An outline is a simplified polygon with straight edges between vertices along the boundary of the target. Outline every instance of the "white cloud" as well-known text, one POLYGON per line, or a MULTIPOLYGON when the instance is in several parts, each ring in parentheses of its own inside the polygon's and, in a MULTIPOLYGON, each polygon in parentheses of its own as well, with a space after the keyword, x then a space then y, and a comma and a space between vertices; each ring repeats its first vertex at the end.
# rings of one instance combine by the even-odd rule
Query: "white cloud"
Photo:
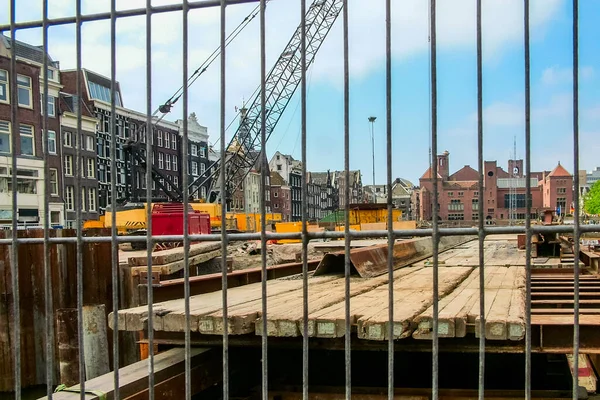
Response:
MULTIPOLYGON (((385 57, 385 21, 384 2, 349 0, 350 40, 349 56, 351 79, 361 79, 376 69, 383 68, 385 57)), ((152 19, 153 101, 154 107, 169 97, 180 87, 182 79, 182 43, 181 12, 155 14, 152 19)), ((145 85, 146 62, 145 45, 145 16, 121 18, 117 21, 117 78, 121 84, 126 106, 143 111, 146 103, 145 85)), ((226 122, 234 118, 234 106, 249 98, 259 83, 260 60, 259 22, 257 17, 227 48, 226 122)), ((428 51, 428 2, 421 0, 392 1, 392 53, 397 63, 428 51)), ((522 0, 485 0, 483 12, 484 55, 487 59, 498 58, 508 46, 522 46, 523 16, 522 0)), ((475 47, 475 0, 439 0, 437 14, 438 51, 473 51, 475 47)), ((189 52, 189 74, 220 44, 220 12, 218 7, 190 11, 189 52)), ((271 0, 267 8, 267 70, 271 68, 300 21, 299 1, 271 0)), ((220 68, 218 59, 190 89, 190 111, 196 111, 202 123, 207 125, 214 139, 219 126, 220 68)), ((312 69, 312 83, 326 82, 340 89, 343 78, 342 21, 341 15, 318 53, 312 69)), ((110 26, 108 21, 83 23, 83 66, 106 75, 110 73, 110 26)), ((50 28, 50 54, 65 68, 75 68, 75 49, 74 26, 50 28)), ((533 0, 531 4, 531 26, 534 38, 543 34, 544 28, 557 14, 564 0, 533 0)), ((257 4, 252 3, 227 7, 227 31, 231 32, 257 4)), ((19 20, 38 19, 41 14, 38 0, 18 0, 19 20)), ((50 0, 50 18, 74 15, 74 2, 70 0, 50 0)), ((84 13, 107 12, 110 8, 110 0, 82 0, 84 13)), ((145 0, 121 0, 116 3, 119 10, 145 7, 145 0)), ((18 37, 36 44, 41 43, 41 33, 35 30, 18 37)), ((490 109, 490 118, 510 113, 506 105, 490 109)), ((153 0, 153 6, 180 3, 174 0, 153 0)), ((180 118, 181 107, 177 106, 169 119, 180 118)), ((8 16, 1 15, 0 23, 6 23, 8 16)))
MULTIPOLYGON (((571 83, 573 79, 573 71, 572 67, 565 67, 553 66, 545 69, 542 73, 541 80, 543 84, 548 85, 556 85, 560 84, 571 83)), ((579 77, 580 81, 590 79, 594 76, 594 68, 591 66, 584 66, 579 69, 579 77)))

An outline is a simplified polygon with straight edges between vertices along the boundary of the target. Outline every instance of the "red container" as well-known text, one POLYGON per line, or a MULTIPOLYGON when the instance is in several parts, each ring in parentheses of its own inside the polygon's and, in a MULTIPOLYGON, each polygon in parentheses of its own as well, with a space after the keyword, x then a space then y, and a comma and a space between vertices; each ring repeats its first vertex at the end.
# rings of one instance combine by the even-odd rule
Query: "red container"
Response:
MULTIPOLYGON (((184 213, 182 203, 161 203, 153 205, 152 214, 152 235, 183 235, 183 230, 184 213)), ((200 213, 189 206, 188 211, 188 234, 207 234, 211 233, 210 222, 210 215, 206 213, 200 213)))

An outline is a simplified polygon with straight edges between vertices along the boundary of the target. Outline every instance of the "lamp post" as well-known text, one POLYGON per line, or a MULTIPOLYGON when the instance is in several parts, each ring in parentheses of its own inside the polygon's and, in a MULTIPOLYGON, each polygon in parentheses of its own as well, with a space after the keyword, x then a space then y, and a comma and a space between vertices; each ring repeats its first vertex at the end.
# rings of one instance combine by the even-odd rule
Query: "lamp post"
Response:
MULTIPOLYGON (((371 116, 367 119, 371 124, 371 128, 372 148, 372 160, 373 166, 372 170, 373 178, 373 183, 371 184, 375 185, 375 166, 374 147, 374 123, 377 117, 371 116)), ((373 190, 375 190, 374 187, 373 190)))

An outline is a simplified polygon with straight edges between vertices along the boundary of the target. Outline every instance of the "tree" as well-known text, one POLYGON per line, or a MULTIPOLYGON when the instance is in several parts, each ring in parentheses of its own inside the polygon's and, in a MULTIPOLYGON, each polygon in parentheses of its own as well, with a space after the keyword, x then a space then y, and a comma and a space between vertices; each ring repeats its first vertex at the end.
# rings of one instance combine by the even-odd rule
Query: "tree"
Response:
POLYGON ((600 180, 594 183, 590 190, 585 197, 584 202, 584 207, 585 211, 589 214, 594 214, 592 215, 600 214, 600 180))

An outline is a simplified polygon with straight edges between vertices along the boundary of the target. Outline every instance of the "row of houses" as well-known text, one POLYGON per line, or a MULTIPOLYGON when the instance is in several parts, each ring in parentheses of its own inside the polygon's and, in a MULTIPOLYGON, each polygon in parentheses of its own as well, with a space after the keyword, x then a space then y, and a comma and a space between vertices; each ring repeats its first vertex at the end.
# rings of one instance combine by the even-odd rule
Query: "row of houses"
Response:
MULTIPOLYGON (((77 209, 81 210, 83 220, 97 219, 114 199, 146 199, 146 182, 139 160, 135 160, 125 149, 131 142, 151 140, 154 154, 146 158, 173 184, 179 186, 182 182, 182 166, 184 150, 188 155, 188 182, 198 182, 191 190, 196 198, 205 198, 211 180, 207 178, 209 165, 217 159, 209 147, 207 129, 199 124, 193 113, 188 119, 188 149, 182 149, 183 121, 153 121, 151 135, 145 134, 146 114, 125 107, 120 85, 116 83, 115 98, 115 131, 111 133, 111 82, 108 78, 89 70, 60 70, 60 64, 38 47, 0 35, 0 224, 9 224, 15 217, 20 224, 38 225, 45 223, 44 203, 47 204, 49 222, 53 226, 75 227, 77 209), (12 198, 12 160, 14 156, 17 164, 17 207, 13 209, 12 198), (13 89, 11 85, 11 57, 15 57, 17 86, 13 89), (48 99, 43 99, 45 77, 48 83, 48 99), (111 194, 111 183, 115 176, 117 193, 111 194), (47 152, 48 173, 46 177, 44 158, 47 152), (48 62, 47 71, 43 70, 45 56, 48 62), (44 185, 47 177, 49 187, 46 192, 44 185), (12 119, 12 110, 16 110, 16 119, 12 119), (20 138, 13 144, 12 137, 20 138), (116 150, 112 152, 113 139, 116 150)), ((154 199, 166 199, 166 193, 153 183, 152 193, 154 199)))

